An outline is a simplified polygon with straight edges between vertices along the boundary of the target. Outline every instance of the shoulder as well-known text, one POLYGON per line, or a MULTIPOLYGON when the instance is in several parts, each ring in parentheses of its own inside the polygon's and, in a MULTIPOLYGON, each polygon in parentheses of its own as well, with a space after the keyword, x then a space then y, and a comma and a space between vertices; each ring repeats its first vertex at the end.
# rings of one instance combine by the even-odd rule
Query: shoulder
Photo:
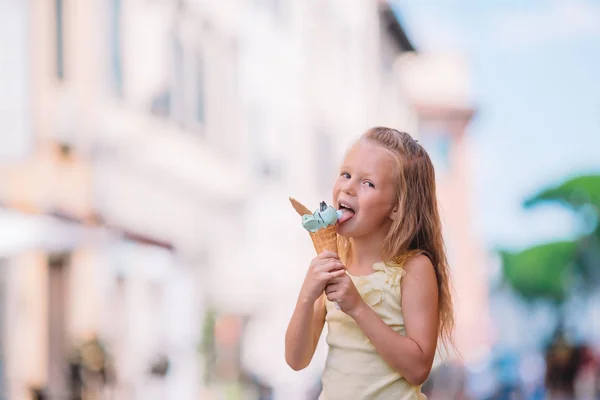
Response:
POLYGON ((417 272, 421 270, 429 270, 434 271, 434 267, 430 258, 424 253, 420 252, 410 256, 404 263, 403 268, 408 272, 417 272))
POLYGON ((434 266, 430 258, 423 253, 419 253, 406 260, 403 267, 406 273, 403 282, 410 284, 414 283, 420 286, 433 287, 437 288, 437 280, 434 266))

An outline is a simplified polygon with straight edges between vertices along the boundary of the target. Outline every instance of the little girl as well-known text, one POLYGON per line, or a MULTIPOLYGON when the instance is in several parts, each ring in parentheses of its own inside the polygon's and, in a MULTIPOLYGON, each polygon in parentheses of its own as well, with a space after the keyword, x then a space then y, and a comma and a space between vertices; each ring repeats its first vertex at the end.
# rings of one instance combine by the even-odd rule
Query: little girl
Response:
POLYGON ((410 135, 390 128, 376 127, 366 132, 351 148, 346 155, 333 189, 334 205, 344 212, 338 222, 339 254, 324 251, 312 260, 286 333, 285 344, 286 362, 295 370, 301 370, 310 363, 326 321, 328 325, 327 342, 329 349, 322 380, 321 400, 388 399, 398 400, 423 398, 420 388, 429 375, 435 355, 438 337, 446 344, 452 344, 453 310, 449 286, 449 269, 445 253, 437 202, 434 169, 428 154, 410 135))

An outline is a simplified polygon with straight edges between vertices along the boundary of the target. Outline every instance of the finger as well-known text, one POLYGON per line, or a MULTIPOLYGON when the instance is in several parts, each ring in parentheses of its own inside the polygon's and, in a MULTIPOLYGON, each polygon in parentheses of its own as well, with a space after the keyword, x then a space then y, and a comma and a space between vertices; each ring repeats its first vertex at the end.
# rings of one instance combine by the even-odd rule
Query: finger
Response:
POLYGON ((337 253, 332 251, 326 250, 322 252, 317 256, 317 257, 321 259, 325 259, 329 258, 338 259, 339 261, 339 257, 337 253))
POLYGON ((340 269, 345 268, 343 264, 339 260, 331 259, 315 259, 311 265, 311 269, 315 272, 328 272, 340 269))
POLYGON ((328 282, 328 284, 338 284, 342 283, 345 279, 346 277, 345 270, 337 270, 339 271, 334 271, 329 273, 330 278, 328 282))
POLYGON ((329 283, 333 283, 334 280, 342 278, 345 274, 345 270, 343 269, 339 269, 341 270, 336 270, 326 273, 325 278, 328 282, 329 283))
POLYGON ((326 295, 337 292, 339 289, 339 285, 335 285, 329 284, 325 287, 325 291, 326 295))
POLYGON ((327 272, 331 272, 339 270, 345 270, 345 266, 339 261, 337 260, 333 260, 329 262, 328 262, 322 266, 322 270, 327 272))
POLYGON ((345 270, 341 269, 340 269, 329 272, 323 271, 318 275, 318 279, 330 283, 331 280, 339 277, 345 274, 345 270))
POLYGON ((326 297, 329 301, 333 302, 337 302, 339 300, 339 296, 337 291, 332 291, 334 292, 326 293, 326 297))

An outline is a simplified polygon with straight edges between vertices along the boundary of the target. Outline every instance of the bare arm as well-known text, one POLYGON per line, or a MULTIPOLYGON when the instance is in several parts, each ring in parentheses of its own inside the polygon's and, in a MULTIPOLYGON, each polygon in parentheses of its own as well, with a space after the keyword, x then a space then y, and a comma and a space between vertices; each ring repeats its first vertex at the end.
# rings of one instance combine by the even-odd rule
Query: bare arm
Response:
POLYGON ((312 304, 301 296, 298 300, 287 330, 285 340, 285 353, 286 361, 291 368, 297 371, 306 368, 310 363, 314 354, 324 326, 326 312, 323 294, 312 304))
POLYGON ((325 251, 313 259, 307 273, 294 311, 286 332, 285 345, 285 353, 286 361, 293 370, 300 370, 308 366, 315 352, 325 321, 325 297, 323 293, 327 283, 332 279, 345 275, 345 269, 335 252, 325 251))
POLYGON ((438 333, 438 296, 437 281, 432 263, 426 256, 420 255, 408 261, 405 266, 406 274, 403 278, 401 287, 402 297, 402 307, 406 330, 406 336, 402 336, 391 329, 366 303, 362 302, 349 313, 355 320, 365 334, 373 344, 377 351, 386 362, 403 376, 411 385, 421 385, 427 378, 431 370, 436 349, 438 333))

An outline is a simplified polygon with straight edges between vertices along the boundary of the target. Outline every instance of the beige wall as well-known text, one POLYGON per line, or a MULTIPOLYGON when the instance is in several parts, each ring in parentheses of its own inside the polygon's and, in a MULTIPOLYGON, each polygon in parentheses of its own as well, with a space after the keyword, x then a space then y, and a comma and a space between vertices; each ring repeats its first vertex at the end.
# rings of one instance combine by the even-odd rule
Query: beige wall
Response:
MULTIPOLYGON (((172 356, 174 363, 188 367, 171 374, 173 381, 169 393, 176 398, 193 398, 201 384, 196 351, 202 313, 202 294, 195 295, 196 259, 206 251, 224 251, 206 242, 208 234, 198 233, 207 216, 206 209, 217 204, 223 210, 238 198, 243 185, 227 176, 239 177, 238 170, 198 139, 198 130, 150 115, 149 104, 153 94, 148 88, 141 66, 153 61, 133 46, 143 33, 144 11, 152 7, 143 2, 125 2, 124 18, 127 27, 138 31, 124 30, 125 99, 118 99, 110 88, 109 62, 106 49, 108 33, 106 1, 64 1, 65 79, 61 82, 56 75, 54 1, 32 2, 28 8, 30 21, 32 122, 36 149, 28 158, 0 169, 1 202, 4 206, 24 212, 21 230, 27 237, 22 246, 10 253, 7 304, 7 382, 12 400, 29 398, 28 387, 47 387, 56 366, 49 366, 48 353, 60 347, 49 343, 47 253, 56 248, 75 251, 66 281, 65 346, 70 346, 97 334, 116 345, 119 370, 125 373, 120 393, 128 399, 127 390, 136 389, 142 397, 147 366, 156 350, 155 339, 161 339, 160 348, 172 356), (147 320, 141 320, 132 328, 128 323, 118 331, 104 306, 110 303, 117 275, 113 261, 108 255, 110 246, 118 245, 123 229, 145 234, 176 245, 180 252, 163 266, 165 295, 155 299, 145 288, 150 278, 141 270, 128 276, 127 294, 115 308, 128 310, 128 320, 138 315, 152 315, 152 307, 170 307, 174 312, 161 314, 159 325, 165 327, 165 334, 158 335, 147 320), (86 223, 99 213, 107 219, 112 237, 101 227, 90 227, 90 232, 65 233, 57 220, 42 215, 55 211, 86 223), (65 157, 60 154, 60 143, 71 145, 73 152, 65 157), (137 343, 151 343, 138 348, 133 354, 127 349, 137 343), (207 179, 201 164, 214 173, 207 179), (37 223, 38 232, 28 226, 37 223), (138 190, 132 194, 133 183, 138 190)), ((236 131, 232 114, 219 109, 220 114, 211 115, 214 143, 221 139, 220 130, 236 131)), ((154 13, 155 23, 145 28, 170 28, 169 14, 154 13)), ((145 253, 136 247, 129 262, 138 268, 152 264, 134 256, 145 253)), ((206 58, 227 65, 228 55, 209 53, 206 58)), ((198 31, 183 32, 186 43, 192 42, 198 31)), ((215 86, 211 91, 223 104, 222 92, 215 86)), ((227 148, 234 135, 222 143, 216 143, 215 147, 227 148)), ((219 64, 210 66, 218 72, 219 64)))

